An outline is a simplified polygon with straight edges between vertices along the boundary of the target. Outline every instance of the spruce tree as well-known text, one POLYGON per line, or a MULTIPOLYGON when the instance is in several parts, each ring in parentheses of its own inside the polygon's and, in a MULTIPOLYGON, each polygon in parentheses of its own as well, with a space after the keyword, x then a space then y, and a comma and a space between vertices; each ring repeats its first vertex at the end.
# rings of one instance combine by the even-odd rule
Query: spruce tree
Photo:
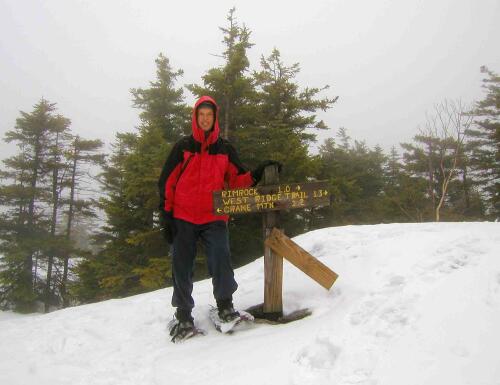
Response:
MULTIPOLYGON (((149 88, 132 88, 130 91, 133 97, 133 106, 141 111, 139 115, 141 122, 139 131, 142 136, 148 136, 150 131, 157 131, 161 133, 164 142, 171 144, 175 143, 180 137, 191 133, 190 120, 190 109, 184 102, 183 88, 176 88, 176 83, 183 74, 181 69, 177 70, 173 69, 168 58, 161 52, 155 60, 156 68, 156 79, 150 83, 149 88)), ((153 137, 158 134, 152 133, 153 137)))
POLYGON ((229 140, 238 145, 236 133, 244 129, 255 119, 254 96, 255 98, 253 81, 249 73, 249 60, 246 52, 254 45, 250 41, 251 31, 244 25, 240 26, 235 15, 236 8, 232 8, 227 15, 228 26, 219 28, 223 33, 224 52, 220 55, 223 60, 222 66, 209 69, 203 77, 203 85, 190 84, 186 86, 195 96, 209 95, 215 99, 220 109, 219 120, 222 137, 229 140))
POLYGON ((424 219, 425 210, 428 204, 426 196, 426 179, 419 176, 413 176, 406 172, 405 168, 395 147, 393 146, 388 157, 384 168, 385 172, 385 179, 382 198, 383 214, 384 221, 393 222, 422 222, 424 219))
POLYGON ((8 307, 23 312, 30 312, 36 310, 36 300, 43 300, 43 295, 47 293, 43 278, 38 270, 39 264, 46 270, 46 256, 51 254, 54 245, 50 236, 51 217, 47 215, 47 202, 51 201, 50 177, 54 169, 54 138, 61 132, 67 129, 69 122, 66 118, 55 114, 56 105, 42 98, 29 113, 21 111, 14 129, 6 132, 4 140, 8 143, 15 142, 19 149, 19 153, 2 161, 7 168, 2 173, 3 184, 0 189, 0 201, 4 208, 0 225, 0 252, 3 256, 0 267, 0 302, 3 307, 8 307))
MULTIPOLYGON (((301 87, 295 79, 300 69, 298 64, 287 66, 281 59, 278 49, 273 50, 269 57, 262 57, 259 70, 251 72, 247 52, 253 45, 250 41, 251 32, 245 25, 241 26, 236 19, 234 7, 227 16, 228 26, 220 28, 223 33, 224 50, 222 56, 223 62, 221 66, 208 70, 203 77, 203 85, 189 85, 188 89, 197 96, 208 94, 215 98, 221 108, 220 121, 223 136, 234 144, 244 164, 251 169, 266 159, 280 160, 284 165, 281 176, 281 181, 303 182, 314 176, 316 163, 308 151, 308 146, 315 140, 314 130, 327 126, 315 116, 317 111, 330 109, 338 98, 318 97, 319 93, 327 88, 301 87)), ((229 224, 231 231, 231 245, 236 266, 242 264, 261 253, 262 238, 261 229, 261 215, 234 216, 229 224)), ((282 220, 291 235, 303 232, 310 218, 310 212, 306 210, 296 210, 283 214, 282 220)))
POLYGON ((79 280, 73 285, 72 292, 80 302, 91 302, 116 297, 121 297, 130 294, 132 286, 136 286, 137 282, 132 271, 138 263, 136 250, 128 244, 127 239, 137 226, 132 219, 133 215, 129 206, 129 198, 126 191, 127 187, 127 180, 125 164, 126 159, 133 150, 137 141, 137 135, 133 133, 117 133, 115 142, 112 146, 112 152, 98 177, 102 186, 105 195, 99 199, 99 206, 106 216, 106 222, 93 237, 95 242, 99 249, 96 255, 88 255, 74 268, 79 280))
MULTIPOLYGON (((73 240, 74 225, 75 219, 79 221, 96 218, 95 210, 96 206, 94 198, 85 198, 89 185, 92 181, 89 176, 89 169, 94 166, 104 166, 105 155, 100 152, 104 143, 98 139, 94 140, 84 139, 77 135, 72 137, 71 144, 65 154, 65 158, 68 164, 68 171, 66 181, 67 188, 69 189, 69 194, 63 198, 63 202, 67 208, 65 212, 66 221, 63 235, 66 242, 69 246, 62 255, 63 265, 63 271, 60 286, 60 293, 62 300, 62 306, 67 307, 70 303, 70 294, 67 287, 74 283, 69 280, 70 273, 69 262, 71 257, 80 257, 88 254, 88 251, 76 249, 73 240)), ((94 194, 93 188, 90 193, 94 194)))
MULTIPOLYGON (((232 7, 227 16, 227 25, 219 28, 223 36, 222 42, 224 47, 221 56, 222 62, 220 66, 208 69, 202 77, 202 85, 190 84, 185 87, 197 97, 208 95, 214 98, 219 107, 219 123, 222 137, 230 141, 236 148, 241 159, 246 166, 252 169, 261 159, 246 145, 251 138, 251 127, 256 125, 258 113, 255 85, 250 72, 250 63, 246 53, 254 45, 250 40, 251 31, 244 24, 240 25, 236 17, 236 10, 232 7)), ((228 225, 230 229, 230 240, 235 266, 243 265, 261 252, 262 239, 261 232, 261 215, 256 214, 232 217, 228 225)))
MULTIPOLYGON (((282 61, 280 51, 274 48, 268 57, 262 56, 260 62, 260 70, 252 72, 256 87, 258 108, 255 124, 251 125, 245 130, 237 133, 243 160, 252 166, 256 166, 260 160, 269 159, 280 161, 284 166, 280 175, 280 182, 304 182, 316 175, 318 162, 309 152, 309 147, 315 140, 315 130, 328 128, 325 123, 317 118, 317 111, 326 111, 332 107, 339 97, 328 98, 319 96, 323 91, 328 90, 329 86, 317 87, 301 87, 296 78, 300 71, 299 63, 288 65, 282 61)), ((309 208, 282 213, 282 221, 290 235, 301 234, 309 228, 312 216, 309 208)))
POLYGON ((121 297, 163 287, 170 282, 170 263, 167 257, 169 251, 167 244, 160 234, 158 210, 159 199, 157 184, 162 167, 174 142, 190 130, 190 109, 185 105, 182 88, 176 88, 176 83, 183 72, 172 68, 167 57, 161 54, 156 60, 156 78, 148 88, 131 88, 134 106, 140 110, 141 123, 135 132, 118 134, 109 160, 101 173, 100 178, 105 196, 100 199, 100 205, 106 216, 106 223, 95 236, 95 242, 101 246, 97 256, 87 257, 77 268, 80 281, 74 288, 74 292, 83 302, 115 297, 121 297))
POLYGON ((500 76, 496 73, 483 66, 480 71, 488 77, 483 79, 483 88, 487 91, 483 100, 477 102, 473 113, 477 118, 473 127, 467 130, 468 142, 472 148, 470 159, 470 164, 474 174, 473 177, 477 180, 480 187, 487 195, 488 208, 490 217, 497 219, 500 217, 500 106, 500 76))
POLYGON ((345 129, 341 129, 337 135, 340 145, 332 138, 327 138, 320 147, 319 160, 320 164, 318 179, 329 180, 331 196, 331 206, 322 208, 317 210, 318 219, 315 227, 322 227, 343 224, 355 224, 378 223, 383 220, 380 198, 384 185, 384 166, 386 158, 379 146, 370 150, 363 141, 351 141, 347 134, 345 129))
POLYGON ((67 148, 70 137, 69 129, 70 123, 69 119, 60 116, 56 116, 57 123, 54 127, 53 134, 53 142, 49 144, 48 155, 47 170, 50 174, 50 200, 49 204, 51 213, 50 218, 50 227, 47 242, 46 252, 47 256, 47 270, 45 286, 44 305, 44 311, 48 312, 51 304, 57 305, 57 300, 54 295, 55 289, 55 285, 53 285, 53 271, 55 259, 59 252, 64 240, 56 234, 59 210, 61 205, 60 200, 63 187, 63 183, 64 175, 67 170, 66 164, 63 155, 67 148))
POLYGON ((259 160, 268 158, 280 161, 286 165, 280 177, 283 181, 290 181, 299 182, 314 174, 314 163, 308 152, 308 148, 315 140, 314 129, 327 129, 326 124, 316 116, 317 111, 325 111, 332 107, 338 98, 318 97, 321 92, 328 89, 328 85, 319 88, 315 87, 300 87, 296 79, 300 69, 298 62, 288 66, 282 61, 279 50, 275 48, 267 58, 262 55, 260 63, 261 69, 253 73, 257 90, 258 112, 256 125, 250 127, 250 135, 245 132, 240 135, 245 138, 242 157, 247 157, 249 163, 255 163, 254 159, 248 158, 249 153, 259 160))

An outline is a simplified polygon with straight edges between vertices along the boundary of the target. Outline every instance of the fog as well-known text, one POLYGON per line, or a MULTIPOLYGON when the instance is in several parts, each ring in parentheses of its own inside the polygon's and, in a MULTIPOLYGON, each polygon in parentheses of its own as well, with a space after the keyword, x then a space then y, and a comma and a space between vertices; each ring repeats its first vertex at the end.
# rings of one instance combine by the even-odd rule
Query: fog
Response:
MULTIPOLYGON (((275 46, 280 50, 285 64, 300 63, 301 71, 297 81, 303 86, 331 86, 322 96, 339 96, 339 100, 328 112, 319 114, 331 129, 320 132, 318 144, 326 137, 335 135, 339 127, 345 127, 352 138, 365 140, 371 146, 378 144, 387 149, 401 142, 410 140, 432 106, 446 97, 470 102, 482 98, 480 66, 485 65, 496 71, 500 71, 500 1, 491 0, 305 1, 143 1, 68 1, 0 0, 0 137, 14 127, 20 110, 29 112, 42 97, 58 104, 58 112, 71 119, 73 131, 87 138, 100 138, 110 145, 117 131, 132 131, 138 123, 138 111, 131 106, 130 87, 146 87, 155 76, 154 60, 160 52, 166 54, 175 68, 185 70, 180 85, 199 82, 207 69, 221 64, 222 34, 218 27, 225 25, 228 10, 235 5, 237 19, 252 31, 251 40, 255 45, 248 53, 252 69, 258 69, 260 55, 268 55, 275 46)), ((15 152, 15 145, 1 142, 2 158, 15 152)), ((186 101, 191 104, 195 98, 186 90, 186 101)))

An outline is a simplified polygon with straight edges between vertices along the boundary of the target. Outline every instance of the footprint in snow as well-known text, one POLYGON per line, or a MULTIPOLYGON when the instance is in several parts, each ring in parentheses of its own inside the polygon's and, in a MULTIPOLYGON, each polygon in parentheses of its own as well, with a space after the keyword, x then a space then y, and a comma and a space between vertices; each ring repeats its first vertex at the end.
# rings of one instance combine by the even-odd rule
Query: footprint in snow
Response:
POLYGON ((341 348, 332 343, 328 337, 317 337, 315 341, 299 350, 294 361, 299 365, 308 369, 319 370, 333 368, 341 351, 341 348))
POLYGON ((404 276, 396 275, 390 277, 386 286, 399 289, 404 286, 405 286, 406 282, 406 278, 404 276))
POLYGON ((311 255, 319 255, 324 248, 324 243, 315 243, 310 252, 311 255))

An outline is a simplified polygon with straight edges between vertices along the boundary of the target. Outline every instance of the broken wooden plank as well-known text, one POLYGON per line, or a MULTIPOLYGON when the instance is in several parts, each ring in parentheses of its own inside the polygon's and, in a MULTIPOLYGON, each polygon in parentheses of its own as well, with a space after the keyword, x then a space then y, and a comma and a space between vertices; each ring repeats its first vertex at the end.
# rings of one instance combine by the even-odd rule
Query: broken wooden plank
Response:
POLYGON ((278 229, 274 227, 272 231, 264 243, 271 248, 275 253, 286 259, 326 289, 329 290, 332 286, 338 277, 338 275, 321 262, 299 246, 278 229))

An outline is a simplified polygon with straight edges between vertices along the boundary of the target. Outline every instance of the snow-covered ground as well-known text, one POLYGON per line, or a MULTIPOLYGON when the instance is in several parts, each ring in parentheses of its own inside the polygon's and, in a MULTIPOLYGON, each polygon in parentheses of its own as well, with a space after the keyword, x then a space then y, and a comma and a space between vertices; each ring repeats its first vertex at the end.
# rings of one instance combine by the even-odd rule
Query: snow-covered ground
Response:
MULTIPOLYGON (((285 262, 284 281, 284 312, 308 307, 314 312, 310 317, 285 325, 257 325, 231 336, 218 334, 210 324, 207 316, 209 304, 213 304, 210 281, 196 282, 194 293, 197 304, 194 315, 199 326, 208 330, 208 334, 176 345, 169 342, 165 326, 172 316, 170 288, 128 298, 75 307, 43 315, 23 316, 7 313, 0 314, 0 385, 26 385, 86 384, 90 385, 217 384, 269 384, 462 385, 500 385, 500 223, 430 223, 338 227, 319 230, 296 237, 295 241, 340 275, 330 292, 324 289, 290 264, 285 262)), ((240 287, 235 296, 236 307, 245 308, 263 301, 263 260, 259 260, 235 271, 240 287)))

